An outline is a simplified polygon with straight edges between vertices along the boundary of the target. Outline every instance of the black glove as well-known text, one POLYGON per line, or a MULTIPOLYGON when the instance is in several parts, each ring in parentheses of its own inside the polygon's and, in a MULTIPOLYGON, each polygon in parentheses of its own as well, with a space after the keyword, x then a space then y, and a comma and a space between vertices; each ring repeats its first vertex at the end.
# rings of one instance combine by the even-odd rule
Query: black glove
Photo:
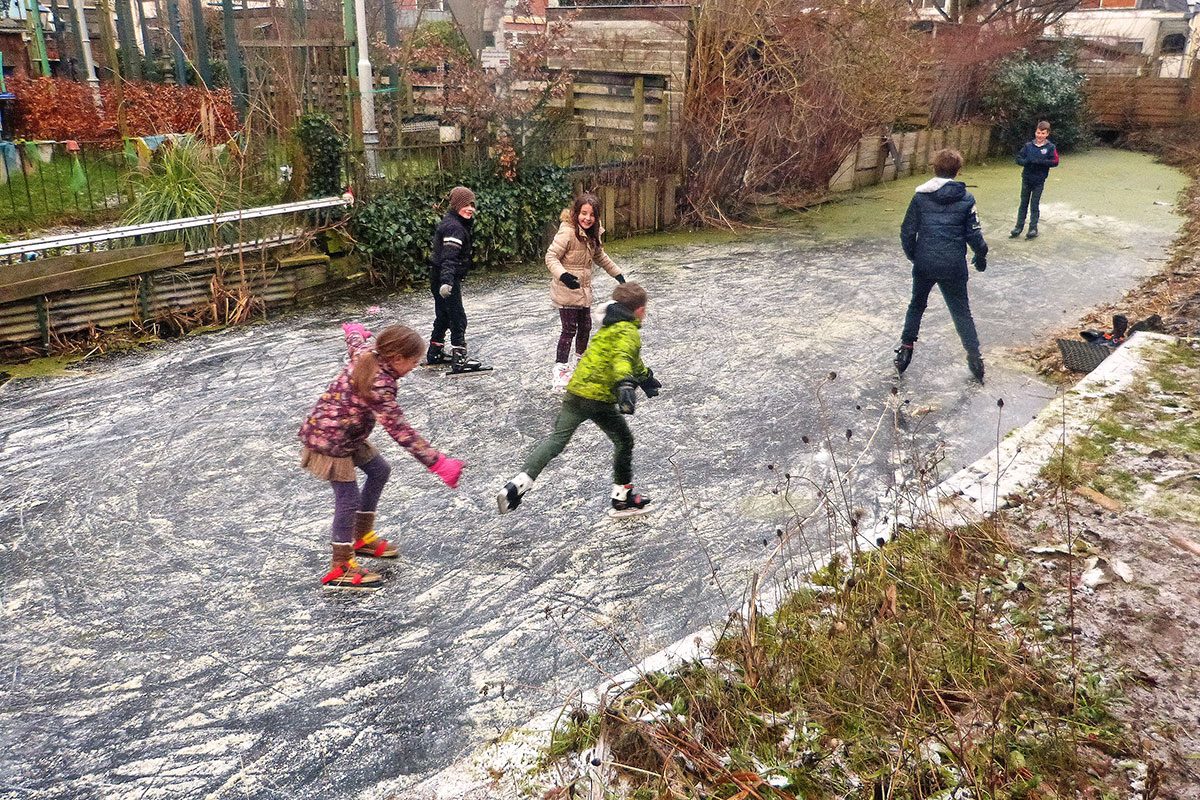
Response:
POLYGON ((986 255, 980 254, 976 254, 973 258, 972 263, 977 271, 982 272, 987 269, 987 262, 986 255))
POLYGON ((569 272, 563 272, 558 278, 562 283, 570 289, 575 290, 580 288, 581 284, 578 278, 569 272))
POLYGON ((617 403, 620 413, 627 415, 633 415, 635 411, 637 383, 631 380, 626 380, 618 384, 618 401, 617 403))
POLYGON ((626 279, 623 273, 618 273, 615 277, 616 281, 621 284, 626 283, 626 279))
POLYGON ((658 396, 662 387, 662 383, 655 378, 652 370, 648 370, 647 375, 640 383, 640 387, 648 398, 652 398, 658 396))

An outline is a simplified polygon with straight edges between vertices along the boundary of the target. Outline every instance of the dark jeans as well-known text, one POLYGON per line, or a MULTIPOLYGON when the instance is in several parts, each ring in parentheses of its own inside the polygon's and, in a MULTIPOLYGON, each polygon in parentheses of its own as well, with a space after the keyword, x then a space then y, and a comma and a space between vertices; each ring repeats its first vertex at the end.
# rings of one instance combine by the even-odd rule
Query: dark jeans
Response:
POLYGON ((556 353, 556 362, 561 363, 567 363, 570 352, 573 339, 578 353, 582 355, 588 345, 592 323, 590 308, 582 307, 565 307, 559 309, 561 331, 556 353))
POLYGON ((522 470, 532 479, 536 479, 549 462, 563 451, 579 426, 587 420, 593 421, 608 437, 614 444, 613 483, 625 485, 632 482, 632 456, 634 440, 625 418, 612 403, 604 403, 580 397, 568 392, 555 422, 552 434, 538 445, 528 458, 522 470))
POLYGON ((1028 211, 1030 231, 1037 229, 1040 215, 1040 200, 1044 187, 1044 182, 1034 182, 1022 180, 1019 211, 1015 228, 1020 229, 1024 227, 1028 211))
POLYGON ((467 317, 463 306, 460 280, 455 280, 450 297, 443 298, 440 293, 440 282, 436 275, 431 278, 431 290, 435 305, 435 318, 430 340, 432 344, 444 344, 447 331, 450 331, 452 346, 466 347, 465 331, 467 326, 467 317))
POLYGON ((382 492, 390 476, 390 464, 381 456, 377 456, 370 461, 357 467, 366 474, 366 480, 360 493, 357 481, 331 481, 335 499, 335 509, 332 530, 332 542, 337 543, 352 543, 355 514, 360 511, 367 512, 375 512, 382 492))
POLYGON ((980 345, 969 305, 966 278, 952 279, 935 279, 914 272, 911 300, 907 311, 904 328, 901 339, 903 343, 913 343, 917 341, 922 318, 927 306, 928 297, 935 284, 939 287, 963 346, 968 354, 976 355, 980 354, 980 345))

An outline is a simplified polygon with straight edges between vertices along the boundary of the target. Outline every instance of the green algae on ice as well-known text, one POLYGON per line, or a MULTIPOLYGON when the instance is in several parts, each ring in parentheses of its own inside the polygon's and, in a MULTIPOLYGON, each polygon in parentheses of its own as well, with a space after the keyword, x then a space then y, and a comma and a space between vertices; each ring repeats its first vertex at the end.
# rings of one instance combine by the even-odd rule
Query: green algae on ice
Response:
POLYGON ((6 376, 3 381, 36 378, 59 377, 75 374, 69 367, 74 364, 83 360, 83 354, 72 354, 40 358, 32 361, 18 364, 0 364, 0 375, 6 376))
MULTIPOLYGON (((1186 175, 1144 154, 1108 148, 1095 148, 1085 152, 1062 155, 1060 166, 1051 170, 1041 202, 1042 227, 1059 231, 1071 238, 1119 240, 1118 246, 1143 246, 1146 232, 1154 232, 1156 240, 1170 238, 1181 222, 1175 210, 1178 195, 1186 186, 1186 175)), ((914 189, 934 176, 931 172, 863 188, 804 213, 797 222, 822 239, 895 238, 914 189)), ((967 165, 960 175, 976 199, 986 235, 995 239, 1005 236, 1015 221, 1019 199, 1021 168, 1010 159, 1002 158, 980 165, 967 165)))

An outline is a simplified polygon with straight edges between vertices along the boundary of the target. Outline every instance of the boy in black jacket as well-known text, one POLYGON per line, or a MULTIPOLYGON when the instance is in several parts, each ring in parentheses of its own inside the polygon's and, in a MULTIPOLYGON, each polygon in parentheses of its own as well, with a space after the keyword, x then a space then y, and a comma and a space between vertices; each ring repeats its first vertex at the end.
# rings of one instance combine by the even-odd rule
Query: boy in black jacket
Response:
POLYGON ((435 317, 425 363, 432 365, 450 363, 452 373, 474 372, 492 369, 483 365, 476 359, 468 358, 465 335, 467 319, 462 299, 461 282, 471 268, 471 235, 475 210, 475 193, 467 187, 458 186, 451 190, 449 197, 450 209, 440 222, 433 236, 430 260, 430 284, 435 306, 435 317), (448 331, 450 335, 451 352, 448 357, 445 351, 445 338, 448 331))
POLYGON ((1040 121, 1037 125, 1034 140, 1025 144, 1016 157, 1016 162, 1023 166, 1020 205, 1016 225, 1010 233, 1010 238, 1019 237, 1024 227, 1027 214, 1029 214, 1029 228, 1026 239, 1035 239, 1038 235, 1039 210, 1040 199, 1050 168, 1058 166, 1059 158, 1055 145, 1049 140, 1050 124, 1046 121, 1040 121))
POLYGON ((902 374, 910 363, 929 295, 935 285, 939 287, 965 350, 969 368, 977 380, 983 382, 984 368, 979 342, 968 301, 966 252, 968 244, 974 252, 975 270, 985 271, 988 247, 983 237, 974 199, 963 182, 954 180, 963 165, 962 156, 955 150, 941 150, 934 155, 933 164, 936 177, 918 187, 909 206, 901 228, 901 242, 905 255, 912 263, 912 294, 899 347, 896 351, 895 366, 902 374))

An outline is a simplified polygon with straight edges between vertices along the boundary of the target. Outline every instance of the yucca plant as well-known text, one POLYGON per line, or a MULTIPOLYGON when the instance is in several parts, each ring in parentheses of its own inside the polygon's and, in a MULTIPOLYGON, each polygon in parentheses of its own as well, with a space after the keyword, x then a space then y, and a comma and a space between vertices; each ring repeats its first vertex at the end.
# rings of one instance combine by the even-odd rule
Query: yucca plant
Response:
MULTIPOLYGON (((149 172, 131 177, 135 198, 121 219, 126 224, 139 224, 215 214, 227 205, 232 192, 233 184, 228 169, 219 156, 201 141, 193 139, 181 139, 164 145, 151 163, 149 172)), ((212 231, 208 228, 194 228, 180 233, 164 234, 156 238, 160 241, 176 241, 180 235, 189 249, 198 249, 212 241, 212 231)))

